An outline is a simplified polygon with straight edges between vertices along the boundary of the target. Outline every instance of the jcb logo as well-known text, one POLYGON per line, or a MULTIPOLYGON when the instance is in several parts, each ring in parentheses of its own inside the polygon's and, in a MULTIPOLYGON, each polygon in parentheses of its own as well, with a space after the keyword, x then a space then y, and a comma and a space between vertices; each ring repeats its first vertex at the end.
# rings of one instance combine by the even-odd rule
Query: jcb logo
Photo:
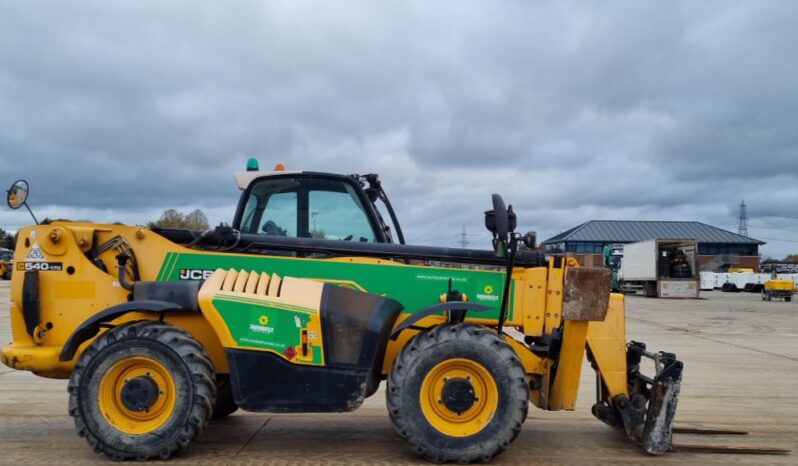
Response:
POLYGON ((181 280, 204 280, 210 277, 215 270, 209 269, 180 269, 179 278, 181 280))

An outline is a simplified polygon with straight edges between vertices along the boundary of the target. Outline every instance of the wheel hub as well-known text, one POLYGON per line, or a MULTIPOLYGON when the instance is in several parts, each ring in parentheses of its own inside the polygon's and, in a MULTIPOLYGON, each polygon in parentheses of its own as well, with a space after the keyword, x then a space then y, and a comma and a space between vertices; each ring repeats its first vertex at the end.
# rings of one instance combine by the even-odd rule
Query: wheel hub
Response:
POLYGON ((124 384, 121 390, 121 401, 126 408, 132 411, 140 412, 147 411, 155 402, 158 398, 159 394, 159 389, 157 384, 151 377, 143 376, 139 376, 128 380, 124 384))
POLYGON ((447 380, 444 385, 442 392, 442 401, 445 407, 459 415, 472 407, 476 401, 476 397, 473 386, 468 379, 459 377, 447 380))
POLYGON ((419 394, 422 413, 427 421, 436 429, 443 434, 454 437, 464 437, 476 434, 489 424, 498 408, 498 388, 492 375, 481 363, 465 358, 450 358, 440 362, 430 369, 424 377, 419 394))

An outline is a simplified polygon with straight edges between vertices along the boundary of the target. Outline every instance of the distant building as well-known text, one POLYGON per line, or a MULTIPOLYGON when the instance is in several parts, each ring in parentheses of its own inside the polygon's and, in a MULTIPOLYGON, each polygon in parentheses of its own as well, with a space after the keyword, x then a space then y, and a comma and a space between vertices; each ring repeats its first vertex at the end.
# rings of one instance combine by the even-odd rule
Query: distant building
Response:
POLYGON ((760 264, 758 247, 767 243, 699 222, 687 221, 615 221, 593 220, 579 225, 540 243, 548 254, 560 254, 576 257, 583 266, 599 266, 603 264, 602 252, 605 245, 624 244, 653 239, 694 239, 698 240, 699 256, 699 265, 702 270, 721 270, 729 267, 752 268, 758 272, 760 264))

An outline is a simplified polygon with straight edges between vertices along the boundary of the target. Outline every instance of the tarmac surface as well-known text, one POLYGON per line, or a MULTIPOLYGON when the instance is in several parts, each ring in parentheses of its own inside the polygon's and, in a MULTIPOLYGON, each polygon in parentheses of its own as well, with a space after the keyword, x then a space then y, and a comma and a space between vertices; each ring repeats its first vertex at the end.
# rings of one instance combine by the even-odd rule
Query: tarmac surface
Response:
MULTIPOLYGON (((779 456, 715 454, 674 452, 657 457, 648 456, 618 432, 602 424, 589 413, 594 397, 594 375, 587 365, 584 369, 579 404, 574 412, 544 412, 531 405, 528 418, 519 437, 505 453, 491 461, 493 465, 604 464, 798 464, 798 303, 762 302, 757 294, 729 294, 717 292, 702 292, 703 300, 663 300, 634 297, 627 298, 628 339, 646 342, 649 349, 675 352, 686 366, 676 421, 680 424, 738 428, 751 432, 744 436, 674 435, 677 444, 776 446, 794 450, 792 454, 779 456)), ((394 431, 386 411, 382 389, 355 412, 344 414, 252 414, 239 411, 225 420, 215 422, 186 453, 167 461, 173 464, 277 464, 281 465, 428 464, 409 450, 394 431)), ((105 457, 92 452, 85 441, 77 436, 67 412, 66 381, 41 378, 0 365, 0 464, 87 464, 108 462, 105 457)), ((8 310, 9 282, 0 281, 0 342, 4 344, 11 340, 8 310)))

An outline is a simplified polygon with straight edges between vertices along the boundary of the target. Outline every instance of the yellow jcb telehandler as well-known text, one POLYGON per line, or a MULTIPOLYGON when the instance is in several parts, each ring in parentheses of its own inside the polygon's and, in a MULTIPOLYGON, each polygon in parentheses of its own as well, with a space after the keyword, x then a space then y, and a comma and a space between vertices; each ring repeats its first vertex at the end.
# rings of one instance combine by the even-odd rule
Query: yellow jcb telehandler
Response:
MULTIPOLYGON (((377 176, 259 170, 254 162, 235 178, 243 192, 232 224, 207 231, 156 229, 112 224, 60 221, 20 228, 16 244, 10 310, 13 341, 0 350, 3 364, 45 377, 68 378, 69 410, 78 432, 95 450, 116 459, 166 458, 189 447, 210 421, 238 410, 274 412, 338 412, 354 410, 386 380, 387 411, 400 436, 416 453, 436 462, 486 461, 505 450, 520 432, 530 403, 543 410, 574 410, 585 355, 595 370, 597 392, 592 414, 639 443, 650 454, 664 453, 672 447, 672 430, 683 365, 672 353, 648 351, 643 343, 627 342, 623 295, 610 293, 609 270, 580 267, 572 258, 546 257, 535 250, 535 234, 515 234, 516 217, 497 194, 484 222, 494 237, 492 251, 406 245, 396 216, 377 176), (640 372, 641 357, 655 360, 656 373, 646 376, 640 372)), ((11 208, 27 207, 28 183, 19 180, 8 192, 11 208)))

